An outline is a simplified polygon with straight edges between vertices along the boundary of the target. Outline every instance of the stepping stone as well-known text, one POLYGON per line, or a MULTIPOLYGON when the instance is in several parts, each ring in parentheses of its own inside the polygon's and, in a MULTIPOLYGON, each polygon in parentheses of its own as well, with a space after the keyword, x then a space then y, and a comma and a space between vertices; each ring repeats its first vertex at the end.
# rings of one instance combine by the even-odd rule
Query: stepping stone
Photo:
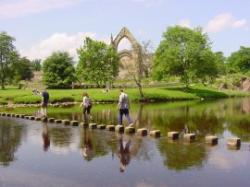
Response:
POLYGON ((55 122, 55 118, 48 118, 48 122, 53 123, 55 122))
POLYGON ((135 132, 135 128, 133 127, 126 127, 125 129, 125 133, 130 134, 136 133, 135 132))
POLYGON ((113 125, 107 125, 106 128, 108 131, 115 131, 115 126, 113 125))
POLYGON ((169 139, 175 140, 179 139, 179 132, 173 131, 172 132, 168 132, 168 135, 167 135, 169 139))
POLYGON ((124 126, 122 125, 116 125, 115 127, 115 131, 119 133, 124 133, 124 126))
POLYGON ((56 118, 55 123, 60 124, 58 123, 62 123, 62 120, 58 119, 57 120, 56 118))
POLYGON ((75 120, 74 120, 69 123, 73 126, 78 126, 79 124, 79 122, 75 120))
POLYGON ((160 130, 153 130, 151 131, 150 132, 150 136, 157 138, 161 136, 161 134, 160 130))
POLYGON ((2 113, 1 116, 6 116, 6 113, 2 113))
POLYGON ((184 134, 184 140, 189 141, 187 142, 191 142, 195 140, 196 139, 196 135, 193 133, 186 133, 188 134, 184 134))
POLYGON ((29 119, 30 116, 25 116, 25 119, 29 119))
POLYGON ((137 134, 141 136, 147 136, 148 132, 149 131, 145 128, 141 128, 137 130, 137 134))
POLYGON ((88 128, 89 126, 89 124, 83 122, 82 121, 79 125, 83 127, 84 128, 88 128))
POLYGON ((35 120, 35 117, 33 116, 29 116, 29 118, 27 119, 34 120, 35 120))
POLYGON ((26 116, 24 114, 20 114, 20 118, 24 118, 26 116))
POLYGON ((16 118, 20 118, 20 114, 16 114, 15 116, 16 118))
POLYGON ((11 117, 15 117, 16 114, 12 113, 11 116, 11 117))
POLYGON ((37 121, 41 121, 41 118, 39 117, 35 117, 36 122, 37 121))
POLYGON ((90 129, 96 129, 97 128, 97 124, 95 123, 90 123, 89 126, 90 129))
POLYGON ((218 143, 218 137, 213 135, 209 135, 205 137, 205 143, 208 144, 213 145, 217 145, 218 143))
POLYGON ((227 144, 228 148, 233 149, 239 149, 241 145, 241 141, 240 138, 230 138, 228 139, 227 140, 227 144))
POLYGON ((62 123, 65 125, 70 125, 70 121, 68 120, 62 120, 62 123))
POLYGON ((48 120, 48 118, 46 117, 44 117, 42 118, 41 119, 42 122, 47 122, 48 120))
POLYGON ((97 128, 101 130, 103 130, 107 127, 105 125, 101 124, 96 126, 98 127, 97 128))
POLYGON ((6 114, 7 117, 11 117, 11 114, 9 113, 6 114))

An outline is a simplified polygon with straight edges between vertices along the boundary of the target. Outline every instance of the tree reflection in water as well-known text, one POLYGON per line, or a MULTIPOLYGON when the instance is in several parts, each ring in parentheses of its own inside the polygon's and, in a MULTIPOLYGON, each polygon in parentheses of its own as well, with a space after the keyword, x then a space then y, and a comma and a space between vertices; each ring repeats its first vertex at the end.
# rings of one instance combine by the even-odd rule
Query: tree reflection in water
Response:
POLYGON ((7 166, 9 166, 10 162, 14 161, 15 159, 15 153, 17 150, 20 144, 23 131, 23 126, 19 125, 13 121, 3 120, 1 120, 0 131, 0 165, 7 166))

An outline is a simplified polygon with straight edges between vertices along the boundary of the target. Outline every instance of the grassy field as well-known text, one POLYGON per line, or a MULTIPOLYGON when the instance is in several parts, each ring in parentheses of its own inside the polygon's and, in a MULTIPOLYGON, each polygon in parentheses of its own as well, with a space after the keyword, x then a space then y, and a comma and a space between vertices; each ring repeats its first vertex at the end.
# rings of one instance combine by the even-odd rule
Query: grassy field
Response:
MULTIPOLYGON (((222 98, 244 96, 250 96, 250 93, 246 93, 237 91, 220 91, 210 88, 199 86, 194 86, 187 90, 183 88, 177 87, 172 87, 144 88, 143 90, 146 97, 148 101, 153 102, 167 101, 184 100, 203 99, 222 98)), ((89 89, 85 90, 79 89, 72 90, 68 89, 69 90, 63 89, 65 90, 48 90, 50 96, 50 100, 52 103, 61 102, 71 102, 75 101, 80 102, 82 99, 82 93, 87 91, 93 101, 102 102, 113 102, 117 101, 119 94, 119 89, 114 89, 106 93, 103 89, 89 89)), ((9 88, 5 90, 0 90, 0 104, 15 103, 24 103, 29 104, 38 103, 42 100, 39 96, 33 95, 31 89, 20 90, 13 88, 9 88)), ((131 101, 137 102, 140 100, 140 96, 138 90, 134 88, 130 88, 125 90, 128 94, 131 101)))

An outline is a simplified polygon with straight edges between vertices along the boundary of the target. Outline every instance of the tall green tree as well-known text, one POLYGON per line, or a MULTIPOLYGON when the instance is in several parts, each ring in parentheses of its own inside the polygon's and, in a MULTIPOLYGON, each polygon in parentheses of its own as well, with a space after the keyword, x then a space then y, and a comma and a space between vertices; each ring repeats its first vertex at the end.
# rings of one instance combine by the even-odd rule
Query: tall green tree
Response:
POLYGON ((202 33, 201 28, 191 29, 179 26, 174 27, 169 27, 166 32, 163 33, 163 38, 159 46, 156 51, 154 59, 153 72, 153 77, 158 80, 162 80, 172 75, 181 77, 181 81, 188 87, 192 80, 205 82, 216 76, 218 73, 215 54, 212 52, 209 40, 207 35, 202 33))
POLYGON ((73 60, 67 52, 55 52, 50 56, 44 60, 43 65, 43 80, 47 87, 52 88, 69 88, 71 85, 75 80, 75 70, 73 64, 73 60))
POLYGON ((16 40, 11 36, 10 36, 5 32, 0 32, 0 80, 1 88, 4 89, 7 82, 10 78, 12 74, 11 73, 11 68, 13 63, 18 59, 18 55, 14 45, 13 42, 16 40))
POLYGON ((234 73, 240 72, 242 73, 246 73, 250 71, 250 47, 245 47, 241 46, 239 50, 235 52, 234 52, 229 56, 227 60, 229 72, 234 73))
POLYGON ((32 65, 30 60, 24 57, 20 58, 18 58, 18 60, 14 63, 13 63, 11 68, 12 72, 12 83, 17 84, 22 80, 29 81, 33 76, 32 65))
POLYGON ((119 58, 117 52, 110 46, 109 46, 103 42, 99 41, 96 41, 89 38, 86 38, 84 42, 84 46, 77 50, 79 57, 79 62, 77 66, 77 74, 78 78, 81 82, 83 81, 96 83, 98 87, 99 86, 103 85, 108 82, 112 83, 115 78, 118 74, 118 64, 119 58))

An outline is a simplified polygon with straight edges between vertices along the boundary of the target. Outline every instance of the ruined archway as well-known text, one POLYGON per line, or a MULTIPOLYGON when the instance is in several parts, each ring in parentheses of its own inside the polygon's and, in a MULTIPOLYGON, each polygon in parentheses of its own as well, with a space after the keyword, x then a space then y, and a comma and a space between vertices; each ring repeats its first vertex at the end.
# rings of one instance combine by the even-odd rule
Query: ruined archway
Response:
POLYGON ((114 40, 112 36, 111 37, 111 44, 115 50, 116 49, 118 52, 118 47, 121 41, 125 38, 131 43, 132 49, 130 50, 123 50, 118 53, 120 58, 120 65, 119 74, 119 78, 124 78, 128 76, 130 70, 132 71, 136 71, 140 76, 141 74, 141 47, 140 45, 130 31, 125 27, 123 27, 116 37, 115 38, 114 40))

